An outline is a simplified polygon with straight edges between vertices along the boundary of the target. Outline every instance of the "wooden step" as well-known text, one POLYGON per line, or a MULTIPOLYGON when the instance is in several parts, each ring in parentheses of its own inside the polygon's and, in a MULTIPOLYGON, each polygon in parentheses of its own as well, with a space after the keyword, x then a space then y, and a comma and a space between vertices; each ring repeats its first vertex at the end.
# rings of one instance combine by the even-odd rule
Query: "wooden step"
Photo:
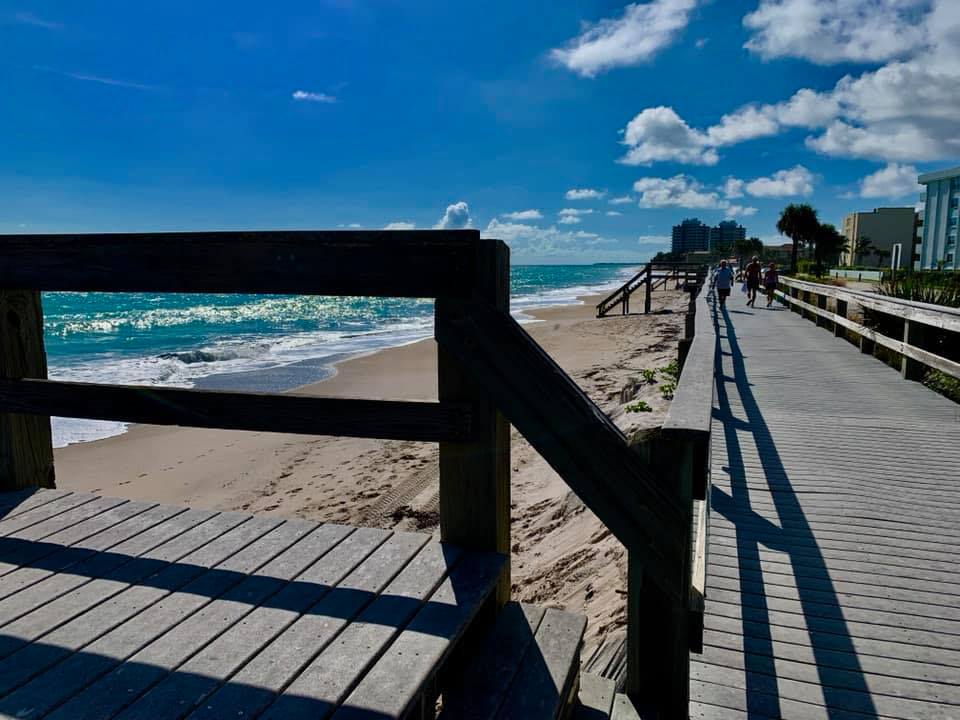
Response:
POLYGON ((493 626, 473 650, 473 654, 456 677, 448 678, 443 691, 443 710, 440 717, 446 720, 551 720, 568 717, 574 705, 579 683, 580 652, 586 623, 585 617, 565 612, 512 602, 501 610, 493 626))
POLYGON ((571 720, 640 720, 640 716, 633 704, 625 694, 616 692, 616 685, 614 681, 591 673, 582 673, 580 677, 580 685, 579 696, 572 713, 571 720))

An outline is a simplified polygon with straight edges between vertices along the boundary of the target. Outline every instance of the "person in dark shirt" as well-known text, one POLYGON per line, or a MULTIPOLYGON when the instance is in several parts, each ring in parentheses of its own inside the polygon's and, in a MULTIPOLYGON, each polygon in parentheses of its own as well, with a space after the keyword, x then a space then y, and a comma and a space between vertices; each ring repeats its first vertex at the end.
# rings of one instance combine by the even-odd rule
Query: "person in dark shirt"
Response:
POLYGON ((753 307, 755 303, 760 285, 761 273, 761 265, 757 256, 754 256, 749 264, 745 267, 745 276, 748 296, 747 305, 753 307))
POLYGON ((775 263, 771 262, 764 276, 764 286, 767 297, 767 307, 770 307, 773 301, 779 278, 775 263))

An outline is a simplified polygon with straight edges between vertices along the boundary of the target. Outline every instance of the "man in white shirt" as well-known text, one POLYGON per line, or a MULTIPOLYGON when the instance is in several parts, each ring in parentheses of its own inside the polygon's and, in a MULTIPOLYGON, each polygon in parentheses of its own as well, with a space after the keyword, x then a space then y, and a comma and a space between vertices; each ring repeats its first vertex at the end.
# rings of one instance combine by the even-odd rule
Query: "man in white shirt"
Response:
POLYGON ((720 305, 724 306, 727 298, 730 294, 732 285, 734 281, 734 272, 728 265, 726 260, 721 260, 719 268, 715 271, 714 278, 714 284, 720 301, 720 305))

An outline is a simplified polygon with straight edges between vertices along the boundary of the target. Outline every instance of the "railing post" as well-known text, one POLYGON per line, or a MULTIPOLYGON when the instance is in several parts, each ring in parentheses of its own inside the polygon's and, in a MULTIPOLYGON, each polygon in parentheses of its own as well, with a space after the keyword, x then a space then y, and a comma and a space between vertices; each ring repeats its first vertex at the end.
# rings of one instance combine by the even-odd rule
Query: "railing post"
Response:
POLYGON ((652 264, 648 263, 646 266, 645 293, 644 314, 649 314, 651 309, 651 294, 652 272, 652 264))
MULTIPOLYGON (((826 310, 827 304, 827 298, 825 295, 817 294, 817 306, 819 309, 826 310)), ((828 321, 827 319, 820 315, 816 315, 816 323, 818 327, 825 326, 828 321)))
MULTIPOLYGON (((32 487, 54 487, 54 467, 50 421, 49 417, 8 413, 0 413, 0 492, 32 487)), ((47 367, 43 335, 43 316, 40 293, 36 291, 22 291, 0 290, 0 379, 47 378, 47 367)))
MULTIPOLYGON (((468 402, 471 406, 471 423, 474 439, 470 442, 441 442, 439 447, 441 540, 478 550, 494 551, 510 555, 510 425, 481 387, 444 348, 441 342, 438 346, 438 393, 440 402, 468 402)), ((476 252, 473 299, 469 301, 438 298, 435 307, 435 325, 437 329, 469 313, 471 302, 489 304, 505 313, 509 312, 509 249, 503 242, 483 240, 476 244, 476 252)), ((510 563, 506 562, 495 594, 499 606, 510 599, 510 563)))
MULTIPOLYGON (((836 314, 841 317, 846 318, 848 317, 847 312, 847 301, 836 299, 836 314)), ((837 337, 844 337, 847 329, 839 323, 834 323, 834 335, 837 337)))
MULTIPOLYGON (((925 325, 905 318, 904 327, 903 340, 905 344, 917 347, 921 347, 925 332, 925 325)), ((901 374, 904 379, 921 381, 923 378, 926 370, 926 366, 919 362, 903 354, 901 361, 901 374)))
POLYGON ((691 569, 690 542, 692 524, 694 457, 694 442, 661 438, 649 440, 646 449, 655 470, 678 495, 683 513, 685 536, 684 566, 678 569, 685 580, 686 593, 681 601, 671 601, 628 549, 627 652, 626 692, 637 708, 642 710, 644 718, 672 719, 688 717, 690 666, 690 616, 688 608, 691 569))

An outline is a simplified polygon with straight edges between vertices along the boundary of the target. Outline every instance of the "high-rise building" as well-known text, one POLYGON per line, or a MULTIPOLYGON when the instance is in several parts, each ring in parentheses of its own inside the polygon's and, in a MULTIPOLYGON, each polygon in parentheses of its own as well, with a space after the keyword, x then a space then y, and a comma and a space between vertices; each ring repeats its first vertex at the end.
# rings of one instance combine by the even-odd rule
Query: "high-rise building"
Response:
POLYGON ((910 207, 881 207, 869 212, 857 212, 846 215, 843 220, 841 231, 847 242, 847 249, 841 255, 841 263, 847 265, 862 265, 880 267, 889 267, 895 244, 901 244, 901 258, 900 267, 910 267, 913 246, 915 211, 910 207))
POLYGON ((721 221, 717 227, 711 228, 710 239, 710 248, 725 247, 730 247, 737 241, 742 241, 746 239, 746 229, 735 221, 731 220, 721 221))
POLYGON ((922 238, 919 250, 919 260, 916 266, 920 269, 957 269, 960 265, 957 258, 958 212, 960 208, 960 167, 919 175, 918 183, 926 186, 924 209, 922 211, 922 238))
POLYGON ((696 218, 684 219, 681 224, 674 226, 672 230, 672 253, 683 253, 697 251, 707 251, 710 247, 711 228, 696 218))

